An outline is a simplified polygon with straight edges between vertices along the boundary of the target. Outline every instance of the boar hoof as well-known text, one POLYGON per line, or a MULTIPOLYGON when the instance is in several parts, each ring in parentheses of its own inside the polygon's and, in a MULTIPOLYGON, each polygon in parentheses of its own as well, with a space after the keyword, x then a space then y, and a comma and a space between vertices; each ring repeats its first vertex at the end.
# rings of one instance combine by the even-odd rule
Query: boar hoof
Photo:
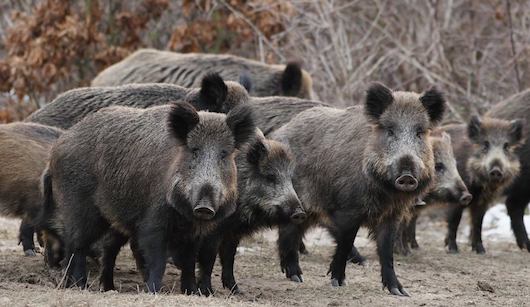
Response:
POLYGON ((340 287, 346 285, 345 281, 344 280, 340 281, 340 280, 336 278, 332 278, 331 281, 332 288, 333 287, 340 287))
POLYGON ((303 282, 303 279, 301 275, 292 275, 291 277, 290 275, 290 280, 294 282, 301 283, 303 282))
POLYGON ((419 249, 419 245, 418 245, 417 241, 414 240, 414 242, 413 240, 410 244, 412 249, 419 249))
POLYGON ((230 286, 224 286, 224 288, 230 289, 230 294, 233 295, 239 295, 243 294, 243 291, 241 291, 237 284, 234 283, 233 286, 229 287, 230 286))
POLYGON ((529 240, 526 244, 526 249, 527 247, 528 252, 530 252, 530 242, 529 240))
POLYGON ((410 295, 402 288, 400 289, 396 287, 392 287, 394 288, 390 288, 390 290, 389 290, 392 295, 401 296, 405 296, 409 297, 410 295))
POLYGON ((28 249, 24 251, 25 256, 30 257, 35 257, 36 255, 36 254, 35 250, 31 249, 28 249))

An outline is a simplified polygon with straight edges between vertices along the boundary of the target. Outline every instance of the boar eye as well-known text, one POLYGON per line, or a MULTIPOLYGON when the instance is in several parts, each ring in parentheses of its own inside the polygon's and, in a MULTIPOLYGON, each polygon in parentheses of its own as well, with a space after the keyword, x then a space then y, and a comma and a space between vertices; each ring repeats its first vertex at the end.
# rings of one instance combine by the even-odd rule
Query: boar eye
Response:
POLYGON ((505 151, 508 151, 509 147, 509 143, 505 142, 507 143, 504 143, 503 147, 505 151))
POLYGON ((484 146, 484 150, 487 150, 485 151, 489 150, 490 146, 490 145, 489 141, 485 141, 483 145, 484 146))
POLYGON ((420 128, 421 129, 417 129, 416 133, 417 137, 421 138, 425 133, 425 132, 424 130, 420 128))
POLYGON ((195 156, 195 158, 199 156, 200 149, 196 147, 192 148, 191 151, 194 158, 195 156))
POLYGON ((272 174, 267 174, 266 176, 265 174, 265 179, 270 183, 275 183, 276 181, 276 177, 272 174))
POLYGON ((226 158, 228 155, 228 151, 226 150, 221 150, 220 154, 221 158, 222 159, 226 158))
POLYGON ((440 163, 436 163, 435 166, 435 171, 439 173, 441 173, 445 171, 445 166, 444 164, 439 162, 440 163))
POLYGON ((388 128, 387 131, 388 136, 389 136, 391 137, 395 135, 394 130, 392 128, 388 128))

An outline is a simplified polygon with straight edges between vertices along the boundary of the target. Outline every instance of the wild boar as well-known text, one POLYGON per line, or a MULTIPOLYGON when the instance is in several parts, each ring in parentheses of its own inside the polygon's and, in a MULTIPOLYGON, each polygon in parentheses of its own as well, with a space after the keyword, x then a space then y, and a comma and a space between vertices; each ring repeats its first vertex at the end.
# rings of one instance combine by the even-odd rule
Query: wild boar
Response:
POLYGON ((75 124, 88 115, 108 106, 125 106, 143 108, 167 104, 173 101, 185 101, 191 103, 197 110, 207 110, 213 112, 226 113, 236 105, 248 102, 249 96, 245 89, 238 83, 229 81, 225 82, 219 75, 211 74, 205 76, 202 80, 199 88, 186 88, 169 84, 135 84, 112 87, 106 87, 80 88, 68 91, 60 95, 51 102, 29 116, 26 121, 67 129, 75 124))
POLYGON ((35 256, 34 234, 35 232, 34 225, 43 202, 39 187, 40 177, 47 163, 51 147, 61 134, 62 130, 38 124, 18 122, 0 125, 0 214, 9 217, 22 218, 19 239, 26 256, 35 256))
MULTIPOLYGON (((255 128, 250 107, 243 105, 234 108, 227 115, 207 112, 198 112, 189 104, 182 102, 170 105, 143 109, 120 107, 107 108, 89 116, 64 133, 52 150, 49 167, 43 176, 45 201, 54 201, 55 209, 61 211, 64 233, 67 286, 77 285, 84 287, 87 281, 86 268, 86 257, 90 246, 106 234, 131 238, 145 262, 145 274, 149 291, 156 292, 160 290, 166 262, 168 246, 178 249, 183 259, 181 281, 182 293, 195 293, 197 289, 195 277, 196 249, 203 238, 236 209, 237 183, 235 160, 236 151, 250 141, 255 136, 255 128)), ((103 262, 109 261, 104 249, 103 262)), ((199 267, 204 265, 199 258, 199 267)))
POLYGON ((233 55, 223 54, 180 53, 150 49, 140 49, 124 59, 100 72, 92 82, 92 86, 113 86, 131 83, 170 83, 186 87, 198 86, 201 78, 207 73, 217 73, 227 80, 236 81, 245 80, 242 84, 248 84, 247 89, 252 96, 293 96, 311 99, 313 95, 312 80, 309 74, 296 63, 292 62, 285 65, 270 65, 233 55))
POLYGON ((430 132, 442 119, 446 104, 441 93, 434 88, 421 94, 409 92, 392 91, 381 84, 374 84, 368 89, 364 107, 358 106, 342 109, 319 107, 312 108, 299 114, 288 123, 271 134, 271 138, 287 144, 292 150, 296 163, 293 180, 295 189, 309 217, 300 226, 293 223, 280 228, 279 246, 281 265, 288 278, 299 281, 302 274, 298 261, 299 242, 306 229, 317 223, 325 225, 336 240, 337 246, 329 269, 333 286, 343 286, 345 278, 345 267, 356 233, 361 225, 367 226, 377 242, 377 249, 380 261, 383 286, 396 295, 408 295, 398 280, 393 267, 393 246, 397 224, 415 201, 430 189, 434 175, 434 163, 432 147, 428 140, 430 132))
MULTIPOLYGON (((441 128, 451 135, 453 148, 457 162, 457 168, 473 198, 468 207, 471 212, 471 240, 472 250, 480 254, 485 253, 481 235, 483 218, 489 206, 512 182, 518 176, 520 169, 519 159, 515 151, 522 143, 523 123, 519 120, 509 121, 485 117, 472 116, 468 124, 450 125, 441 128)), ((448 225, 448 231, 445 243, 449 253, 458 253, 458 247, 456 241, 457 231, 465 206, 451 206, 448 211, 447 221, 448 225)))

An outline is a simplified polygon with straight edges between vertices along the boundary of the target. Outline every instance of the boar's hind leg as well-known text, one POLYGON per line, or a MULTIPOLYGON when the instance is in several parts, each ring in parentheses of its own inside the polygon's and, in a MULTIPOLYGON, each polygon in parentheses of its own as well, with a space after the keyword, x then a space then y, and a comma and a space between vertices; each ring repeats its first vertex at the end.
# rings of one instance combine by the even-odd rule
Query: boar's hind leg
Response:
POLYGON ((307 226, 291 224, 281 225, 279 228, 279 233, 278 244, 281 268, 288 278, 295 282, 303 282, 302 275, 302 271, 299 265, 299 245, 302 239, 307 226))
POLYGON ((471 209, 472 229, 471 234, 472 250, 479 254, 484 254, 485 250, 483 246, 481 234, 482 228, 483 219, 487 209, 487 206, 483 205, 474 206, 469 209, 471 209))
POLYGON ((219 247, 220 241, 219 234, 215 233, 207 237, 202 244, 199 251, 198 256, 198 262, 200 270, 199 282, 199 286, 200 294, 207 296, 214 293, 211 283, 211 277, 217 254, 219 247))
POLYGON ((352 250, 354 239, 360 224, 355 222, 353 223, 347 216, 338 214, 333 219, 334 224, 331 228, 330 231, 336 242, 336 249, 328 273, 331 272, 331 284, 335 287, 345 285, 345 270, 349 254, 352 250))
POLYGON ((447 220, 448 224, 448 232, 445 240, 445 244, 447 247, 449 253, 458 253, 458 247, 456 241, 458 227, 464 210, 464 206, 451 206, 448 210, 447 220))
POLYGON ((27 256, 36 256, 35 248, 34 243, 34 234, 35 230, 34 228, 27 217, 25 217, 22 221, 20 227, 19 237, 20 243, 22 243, 24 254, 27 256))
POLYGON ((234 268, 235 256, 240 239, 239 237, 231 233, 227 234, 223 237, 219 251, 220 259, 222 267, 222 283, 224 288, 230 289, 231 293, 236 294, 241 293, 234 276, 234 268))
POLYGON ((418 213, 416 209, 411 220, 408 224, 405 231, 405 235, 407 244, 410 244, 411 249, 417 249, 420 247, 419 246, 416 239, 416 226, 418 215, 418 213))
POLYGON ((106 235, 103 245, 102 268, 100 278, 100 285, 103 289, 103 291, 115 290, 113 279, 113 273, 117 256, 121 248, 127 243, 128 237, 116 231, 112 230, 106 235))
POLYGON ((396 222, 392 220, 387 221, 383 221, 378 225, 376 230, 377 250, 381 267, 381 271, 383 287, 388 289, 391 294, 401 296, 409 296, 398 280, 394 270, 393 249, 396 227, 396 222))
POLYGON ((159 292, 161 288, 163 275, 164 275, 166 264, 167 239, 166 238, 166 229, 157 226, 158 222, 153 222, 149 223, 141 223, 145 226, 138 231, 138 247, 139 251, 144 258, 145 264, 147 281, 146 281, 149 292, 154 293, 159 292))
POLYGON ((366 261, 366 258, 360 254, 354 244, 356 236, 360 226, 356 226, 358 227, 354 228, 353 237, 354 241, 353 242, 351 251, 348 256, 348 260, 352 262, 353 263, 360 265, 364 265, 366 261))
POLYGON ((508 213, 510 217, 513 231, 516 238, 517 245, 522 249, 526 248, 530 253, 530 241, 528 237, 524 222, 524 211, 526 207, 530 200, 529 197, 516 195, 516 193, 521 193, 526 189, 518 189, 512 188, 510 192, 506 201, 506 205, 508 213))

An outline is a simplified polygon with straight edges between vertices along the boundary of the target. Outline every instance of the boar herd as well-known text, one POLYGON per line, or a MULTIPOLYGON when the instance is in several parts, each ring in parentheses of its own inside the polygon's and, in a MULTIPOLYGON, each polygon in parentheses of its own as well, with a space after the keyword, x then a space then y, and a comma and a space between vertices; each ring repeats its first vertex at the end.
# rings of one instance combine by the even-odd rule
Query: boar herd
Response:
POLYGON ((522 219, 530 197, 530 153, 527 122, 530 118, 530 90, 506 99, 481 117, 474 115, 467 123, 443 125, 446 104, 443 93, 435 86, 420 93, 393 90, 376 82, 367 89, 364 102, 345 109, 314 100, 311 76, 296 63, 270 65, 230 55, 184 54, 153 50, 140 50, 100 73, 89 87, 66 91, 22 122, 0 125, 0 214, 21 219, 20 238, 25 256, 36 256, 35 233, 48 267, 64 269, 64 287, 88 285, 87 257, 97 258, 100 265, 100 288, 105 291, 114 289, 114 265, 121 248, 128 243, 149 292, 159 292, 168 259, 181 270, 180 283, 182 293, 213 294, 211 273, 218 254, 222 268, 222 285, 234 294, 241 291, 234 275, 236 250, 241 240, 263 229, 277 227, 280 269, 293 282, 304 282, 299 253, 305 253, 304 232, 317 225, 327 228, 337 244, 329 268, 332 287, 344 286, 347 262, 362 263, 366 260, 353 244, 358 231, 364 225, 376 243, 383 285, 392 295, 409 296, 394 272, 394 252, 406 255, 419 246, 416 240, 416 220, 425 204, 448 203, 446 247, 449 253, 458 253, 456 234, 464 209, 471 210, 471 249, 479 254, 486 253, 481 236, 483 218, 489 206, 504 195, 518 246, 530 252, 530 242, 522 219))

